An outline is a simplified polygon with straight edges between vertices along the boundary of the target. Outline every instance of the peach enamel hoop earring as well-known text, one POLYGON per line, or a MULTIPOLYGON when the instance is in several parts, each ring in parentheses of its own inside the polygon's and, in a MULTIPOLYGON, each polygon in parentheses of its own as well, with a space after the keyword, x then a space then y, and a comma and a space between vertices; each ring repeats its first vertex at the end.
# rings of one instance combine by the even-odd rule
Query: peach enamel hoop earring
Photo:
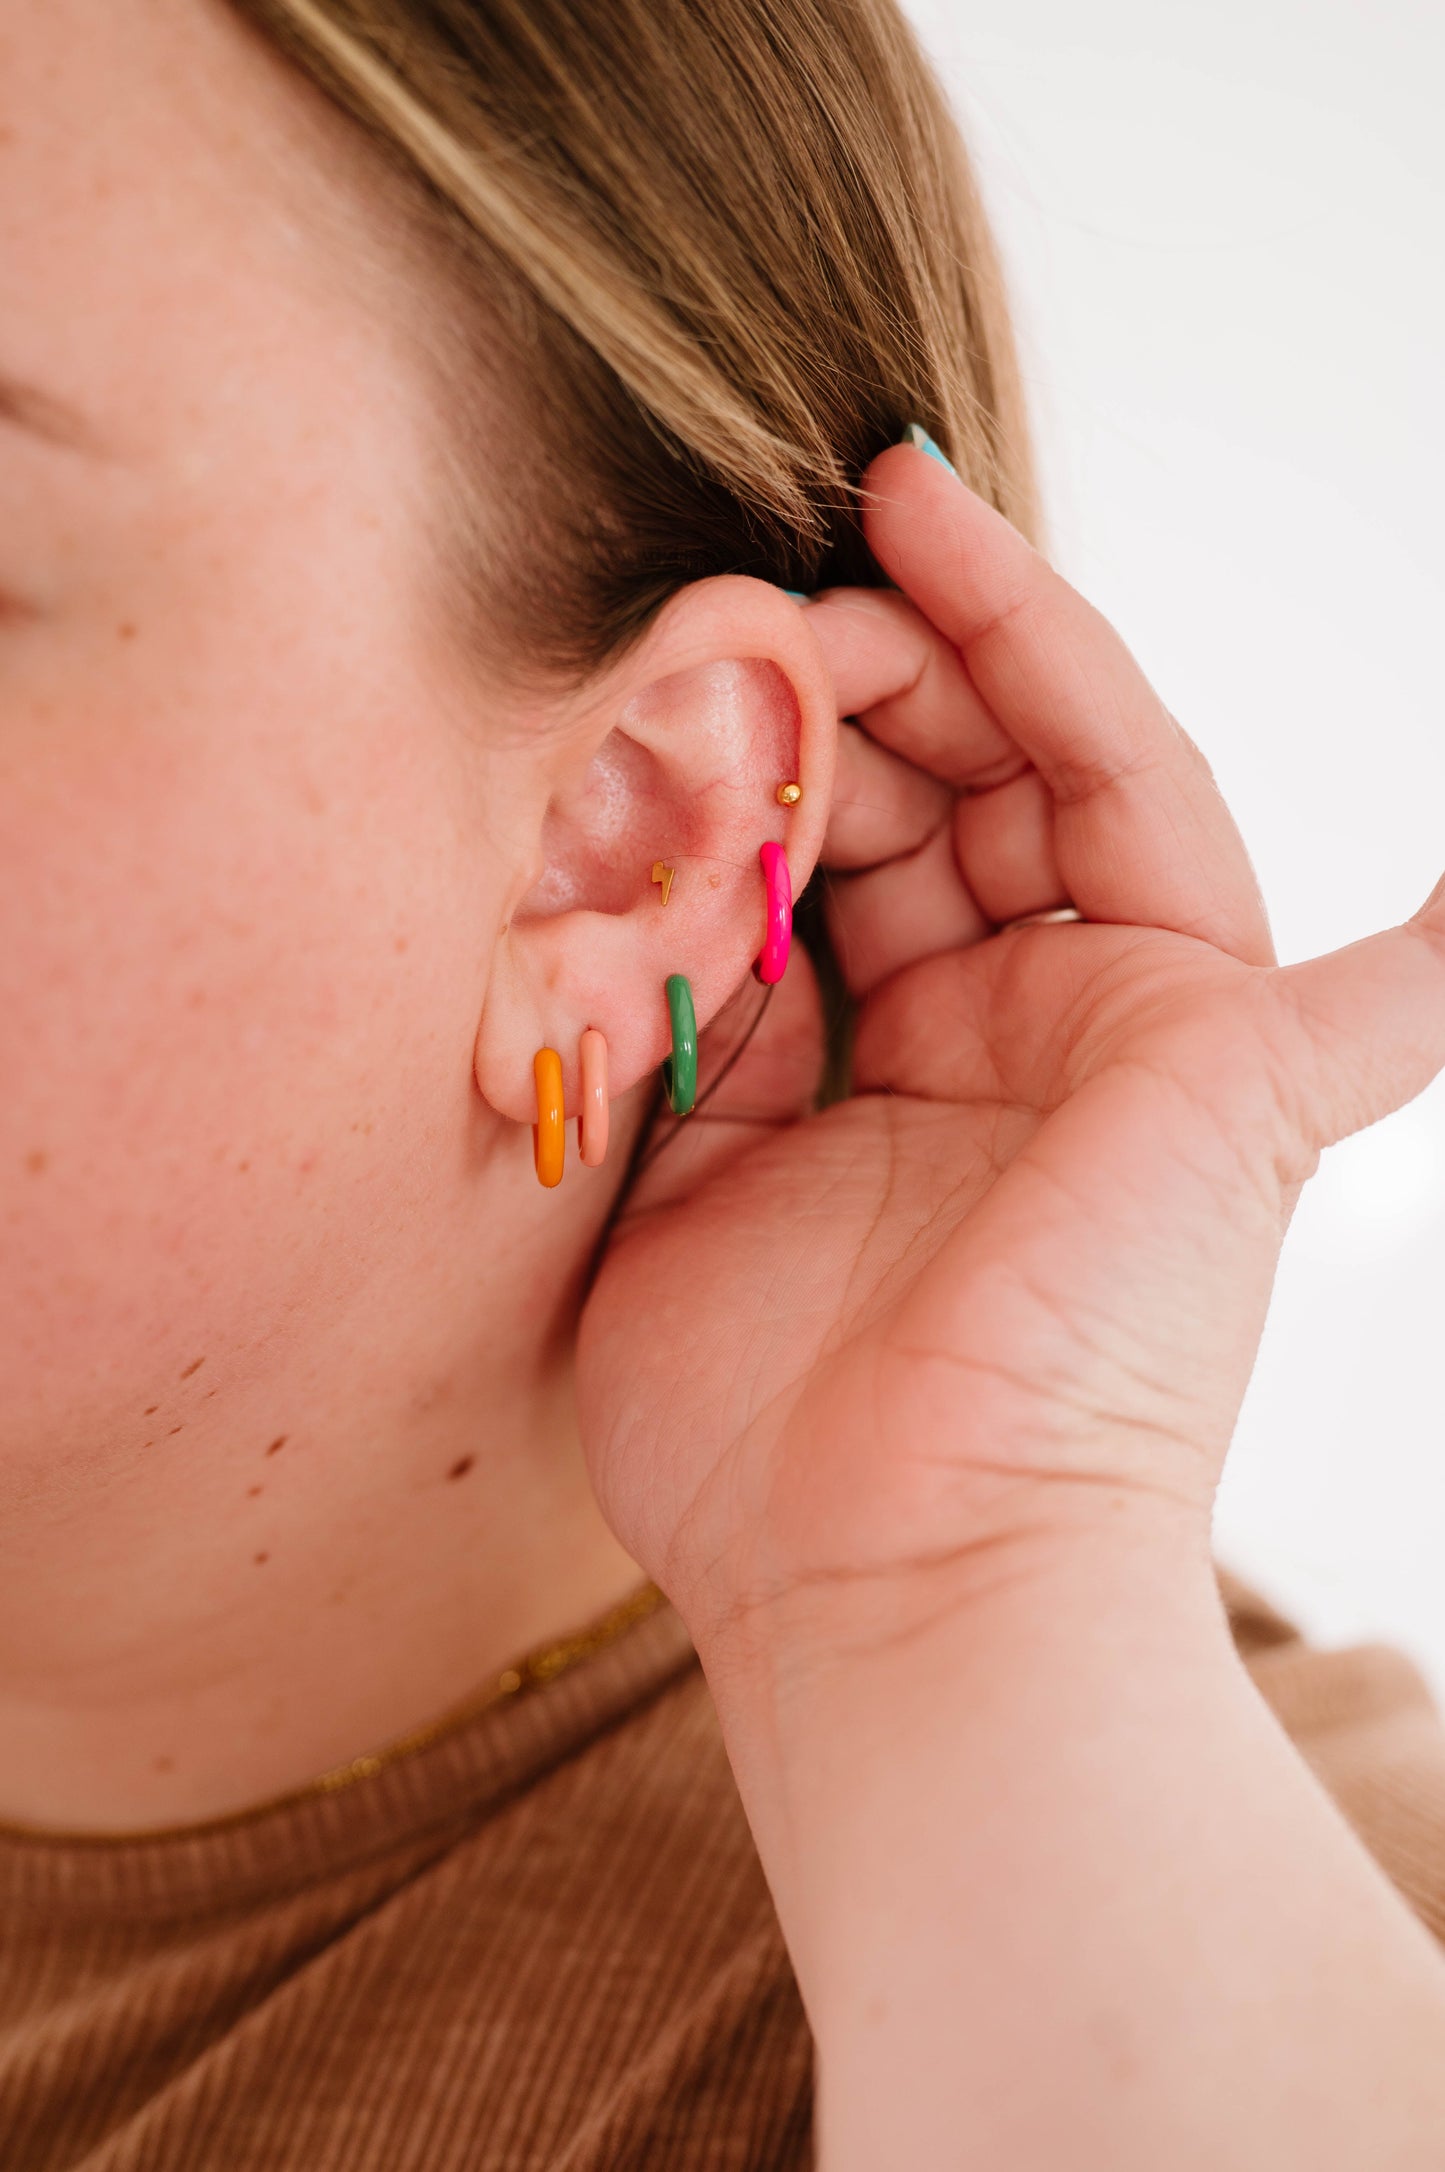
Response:
POLYGON ((580 1038, 580 1058, 582 1101, 578 1122, 579 1157, 586 1166, 599 1166, 605 1158, 609 1134, 607 1044, 601 1030, 588 1026, 580 1038))

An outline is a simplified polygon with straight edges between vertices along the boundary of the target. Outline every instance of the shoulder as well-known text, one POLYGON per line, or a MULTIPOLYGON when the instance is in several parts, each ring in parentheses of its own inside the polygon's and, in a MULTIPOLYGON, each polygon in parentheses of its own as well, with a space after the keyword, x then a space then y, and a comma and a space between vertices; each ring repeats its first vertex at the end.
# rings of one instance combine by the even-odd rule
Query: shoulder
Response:
POLYGON ((1420 1670, 1406 1654, 1386 1644, 1366 1643, 1331 1649, 1313 1644, 1255 1588, 1222 1565, 1217 1565, 1218 1581, 1237 1649, 1255 1685, 1298 1750, 1368 1849, 1437 1937, 1445 1942, 1445 1721, 1420 1670))

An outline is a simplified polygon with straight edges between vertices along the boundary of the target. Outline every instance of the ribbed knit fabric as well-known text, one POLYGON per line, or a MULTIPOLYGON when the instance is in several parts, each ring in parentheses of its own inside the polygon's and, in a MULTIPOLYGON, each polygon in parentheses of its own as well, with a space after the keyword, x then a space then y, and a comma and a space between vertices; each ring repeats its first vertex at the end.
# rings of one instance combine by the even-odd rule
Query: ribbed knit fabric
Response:
MULTIPOLYGON (((810 2164, 811 2050, 804 2015, 701 1672, 681 1618, 665 1601, 556 1678, 507 1698, 352 1784, 213 1826, 148 1838, 96 1841, 0 1834, 0 2164, 6 2172, 548 2172, 790 2172, 810 2164)), ((1237 1643, 1261 1691, 1373 1852, 1436 1934, 1445 1938, 1445 1729, 1414 1666, 1389 1648, 1316 1651, 1256 1595, 1221 1572, 1237 1643)))

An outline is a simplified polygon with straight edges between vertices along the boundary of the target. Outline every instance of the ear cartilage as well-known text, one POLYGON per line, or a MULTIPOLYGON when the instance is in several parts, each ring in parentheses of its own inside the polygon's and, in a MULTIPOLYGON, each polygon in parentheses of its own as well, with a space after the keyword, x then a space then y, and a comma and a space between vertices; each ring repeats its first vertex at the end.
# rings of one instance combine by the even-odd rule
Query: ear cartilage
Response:
POLYGON ((679 973, 667 977, 666 986, 672 1041, 671 1054, 662 1061, 662 1079, 670 1108, 675 1115, 685 1115, 692 1110, 696 1097, 697 1075, 697 1031, 694 1004, 689 982, 679 973))
POLYGON ((760 847, 760 859, 766 886, 766 932, 763 948, 753 967, 754 976, 766 986, 781 981, 787 962, 791 943, 792 911, 791 878, 783 846, 769 841, 760 847))
POLYGON ((578 1120, 578 1142, 580 1159, 586 1166, 599 1166, 603 1161, 607 1150, 609 1127, 607 1044, 601 1030, 588 1026, 580 1037, 580 1057, 582 1104, 578 1120))
POLYGON ((661 886, 663 906, 667 904, 675 872, 673 867, 658 861, 653 863, 650 881, 661 886))
POLYGON ((795 806, 801 801, 803 793, 801 784, 794 780, 778 784, 775 796, 778 804, 785 806, 795 806))
POLYGON ((544 1047, 534 1056, 534 1074, 537 1098, 537 1121, 534 1125, 534 1164, 539 1181, 549 1188, 557 1185, 562 1179, 565 1151, 565 1133, 561 1058, 556 1050, 544 1047))

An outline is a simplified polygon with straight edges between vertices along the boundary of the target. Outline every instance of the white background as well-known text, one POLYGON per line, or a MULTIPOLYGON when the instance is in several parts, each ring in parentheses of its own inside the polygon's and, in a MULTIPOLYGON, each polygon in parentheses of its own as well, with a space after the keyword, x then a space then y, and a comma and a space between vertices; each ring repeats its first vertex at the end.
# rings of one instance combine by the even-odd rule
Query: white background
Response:
MULTIPOLYGON (((1445 133, 1440 124, 1445 15, 1437 0, 1000 0, 907 0, 963 120, 1011 277, 1056 562, 1117 624, 1170 706, 1207 753, 1253 851, 1284 960, 1337 946, 1415 911, 1445 868, 1445 298, 1445 133)), ((1219 1500, 1216 1551, 1325 1644, 1382 1638, 1410 1651, 1445 1701, 1445 1089, 1438 1085, 1408 1109, 1327 1155, 1289 1235, 1270 1321, 1219 1500)))

